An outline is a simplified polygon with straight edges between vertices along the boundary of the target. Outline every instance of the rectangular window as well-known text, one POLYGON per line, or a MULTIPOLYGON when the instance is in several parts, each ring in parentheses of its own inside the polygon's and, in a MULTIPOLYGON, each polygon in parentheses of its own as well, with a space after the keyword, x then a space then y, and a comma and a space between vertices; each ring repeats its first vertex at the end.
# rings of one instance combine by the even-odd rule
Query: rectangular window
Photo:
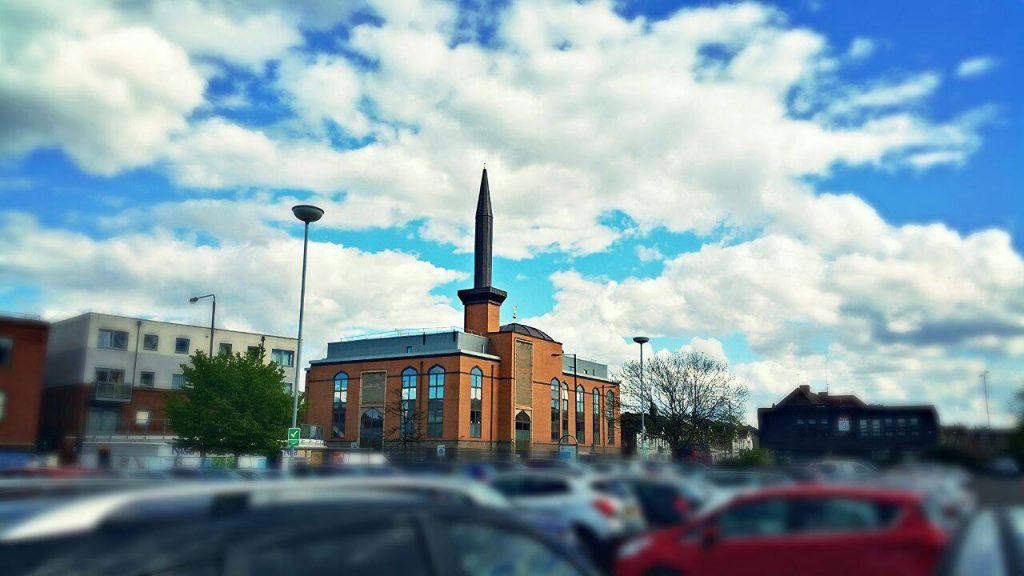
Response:
POLYGON ((155 372, 141 372, 140 377, 139 386, 146 388, 153 388, 155 385, 155 372))
POLYGON ((294 352, 289 350, 277 349, 272 349, 271 360, 279 366, 282 367, 294 367, 294 352))
POLYGON ((248 346, 247 349, 247 354, 256 356, 260 355, 261 346, 248 346))
POLYGON ((173 374, 171 380, 171 385, 172 389, 179 389, 183 388, 184 384, 184 374, 173 374))
POLYGON ((102 329, 99 330, 98 347, 101 348, 123 350, 127 350, 128 338, 128 332, 102 329))
POLYGON ((176 338, 175 347, 175 354, 189 354, 190 344, 190 339, 180 337, 176 338))
POLYGON ((483 376, 482 371, 478 368, 474 368, 471 372, 470 417, 470 437, 479 439, 482 435, 482 386, 483 376))
POLYGON ((116 385, 124 384, 124 370, 97 368, 95 372, 96 384, 116 385))
POLYGON ((219 343, 219 354, 226 355, 232 355, 232 343, 219 343))
POLYGON ((108 410, 97 410, 89 411, 87 419, 86 429, 89 434, 113 434, 117 432, 119 420, 120 411, 108 410))
POLYGON ((145 426, 149 424, 150 418, 150 412, 147 410, 138 410, 136 413, 135 423, 139 426, 145 426))
POLYGON ((881 436, 881 420, 877 418, 872 420, 872 436, 881 436))
POLYGON ((12 362, 13 350, 14 343, 12 338, 6 337, 0 337, 0 367, 10 366, 12 362))
POLYGON ((144 350, 149 351, 157 351, 158 347, 159 339, 158 335, 152 334, 145 334, 143 340, 143 346, 144 350))

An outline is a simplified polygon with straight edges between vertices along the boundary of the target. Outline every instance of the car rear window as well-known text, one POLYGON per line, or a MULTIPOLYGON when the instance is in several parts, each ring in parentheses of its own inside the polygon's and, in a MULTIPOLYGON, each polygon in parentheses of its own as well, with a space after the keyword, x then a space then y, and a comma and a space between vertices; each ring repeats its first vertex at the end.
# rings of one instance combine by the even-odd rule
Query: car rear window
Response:
POLYGON ((621 481, 615 480, 604 480, 591 483, 592 488, 602 493, 621 498, 627 498, 632 495, 628 485, 621 481))

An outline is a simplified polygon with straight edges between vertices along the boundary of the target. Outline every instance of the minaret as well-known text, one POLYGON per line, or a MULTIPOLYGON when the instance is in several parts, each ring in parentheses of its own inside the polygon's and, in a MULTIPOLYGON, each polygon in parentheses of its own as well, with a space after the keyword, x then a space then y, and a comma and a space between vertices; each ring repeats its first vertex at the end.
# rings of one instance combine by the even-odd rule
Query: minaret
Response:
POLYGON ((500 306, 507 296, 506 292, 491 287, 492 275, 493 216, 491 205, 489 186, 486 168, 483 168, 475 218, 474 281, 474 288, 459 291, 458 295, 464 306, 464 327, 466 331, 481 334, 497 332, 500 326, 500 306))

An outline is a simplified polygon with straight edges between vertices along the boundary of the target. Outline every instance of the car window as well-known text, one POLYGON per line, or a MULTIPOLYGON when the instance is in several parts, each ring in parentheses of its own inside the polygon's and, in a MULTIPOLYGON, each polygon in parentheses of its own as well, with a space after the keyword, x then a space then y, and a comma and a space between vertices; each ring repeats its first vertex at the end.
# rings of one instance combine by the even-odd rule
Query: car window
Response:
POLYGON ((788 531, 787 524, 787 503, 784 499, 776 498, 744 503, 736 505, 720 513, 717 518, 717 523, 720 533, 724 537, 768 536, 784 534, 788 531))
POLYGON ((967 528, 953 561, 952 576, 970 576, 984 574, 988 576, 1004 576, 1007 572, 1003 554, 1001 548, 998 527, 995 516, 991 511, 980 514, 967 528))
POLYGON ((523 490, 523 495, 530 496, 546 496, 564 494, 569 493, 569 487, 567 482, 560 479, 550 478, 531 478, 526 481, 523 490))
POLYGON ((841 532, 879 530, 889 525, 899 512, 898 506, 866 500, 847 498, 823 498, 819 499, 804 499, 794 501, 794 521, 798 532, 841 532))
POLYGON ((631 496, 630 488, 624 482, 616 480, 604 480, 602 481, 597 481, 592 483, 592 487, 599 492, 620 498, 627 498, 631 496))
POLYGON ((521 494, 523 490, 523 481, 519 478, 500 478, 492 482, 491 486, 506 497, 511 497, 521 494))
POLYGON ((528 534, 478 522, 457 522, 446 527, 453 545, 461 573, 467 576, 578 576, 583 574, 566 556, 545 543, 528 534))
POLYGON ((292 541, 254 551, 250 560, 250 576, 278 576, 318 574, 358 575, 369 574, 382 574, 425 575, 429 573, 428 566, 429 561, 412 525, 395 525, 363 528, 357 531, 325 535, 321 538, 292 541))

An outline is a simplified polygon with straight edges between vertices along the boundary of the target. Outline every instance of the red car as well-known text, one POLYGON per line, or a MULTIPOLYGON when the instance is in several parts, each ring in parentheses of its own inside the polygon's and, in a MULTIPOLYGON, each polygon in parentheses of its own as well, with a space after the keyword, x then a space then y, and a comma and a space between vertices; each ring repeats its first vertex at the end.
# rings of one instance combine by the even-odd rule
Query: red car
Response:
POLYGON ((755 574, 766 576, 860 576, 882 574, 889 576, 933 575, 948 536, 928 516, 921 497, 912 493, 867 488, 820 485, 804 485, 768 489, 740 496, 680 527, 663 530, 628 542, 620 548, 615 572, 622 576, 744 576, 755 574))

